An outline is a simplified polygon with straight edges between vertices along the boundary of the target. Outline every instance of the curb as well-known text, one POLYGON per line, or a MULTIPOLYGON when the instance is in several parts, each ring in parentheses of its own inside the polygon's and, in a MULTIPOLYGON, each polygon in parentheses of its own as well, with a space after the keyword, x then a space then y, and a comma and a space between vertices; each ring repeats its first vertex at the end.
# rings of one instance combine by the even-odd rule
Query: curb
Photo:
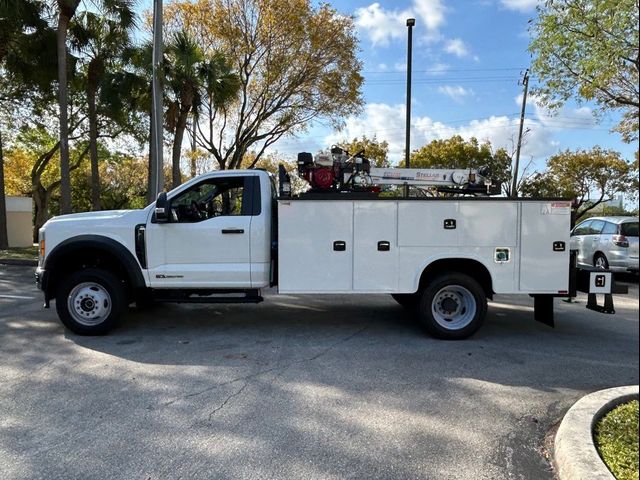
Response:
POLYGON ((24 266, 31 266, 36 267, 38 262, 36 261, 38 260, 18 259, 0 259, 0 265, 24 266))
POLYGON ((559 480, 615 480, 607 467, 601 459, 594 443, 593 429, 598 420, 615 407, 630 400, 637 399, 639 395, 639 385, 606 389, 584 396, 573 405, 565 415, 555 436, 554 447, 554 461, 559 480))

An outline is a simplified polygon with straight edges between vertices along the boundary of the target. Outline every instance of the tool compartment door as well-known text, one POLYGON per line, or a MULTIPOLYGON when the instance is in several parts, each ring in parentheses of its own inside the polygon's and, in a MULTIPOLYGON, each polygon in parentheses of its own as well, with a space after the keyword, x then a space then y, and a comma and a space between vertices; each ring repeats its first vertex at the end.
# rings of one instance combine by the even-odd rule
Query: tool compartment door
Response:
POLYGON ((354 271, 353 284, 354 290, 364 292, 384 292, 388 293, 397 291, 398 285, 398 266, 399 254, 397 238, 398 220, 398 202, 386 201, 361 201, 354 203, 354 271))
POLYGON ((571 207, 569 201, 550 201, 532 202, 524 201, 522 206, 520 275, 520 290, 525 293, 556 293, 569 291, 569 266, 570 246, 569 239, 571 207))
POLYGON ((279 293, 327 293, 351 291, 353 287, 353 201, 312 200, 279 200, 278 205, 278 277, 279 293))

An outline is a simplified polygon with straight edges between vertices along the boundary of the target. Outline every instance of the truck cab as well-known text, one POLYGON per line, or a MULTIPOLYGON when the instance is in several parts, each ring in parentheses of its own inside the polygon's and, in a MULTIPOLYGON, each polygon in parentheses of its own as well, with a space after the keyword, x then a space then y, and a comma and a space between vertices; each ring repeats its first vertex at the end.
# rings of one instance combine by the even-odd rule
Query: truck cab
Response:
POLYGON ((39 261, 36 273, 36 281, 44 293, 46 307, 53 298, 59 315, 65 326, 78 333, 91 334, 107 333, 114 325, 115 320, 129 303, 137 302, 141 305, 155 300, 174 301, 213 301, 260 301, 259 289, 270 285, 272 278, 272 218, 275 202, 274 182, 269 173, 259 170, 235 170, 212 172, 199 176, 172 190, 159 196, 158 201, 141 210, 92 212, 54 217, 43 226, 39 233, 39 261), (163 202, 164 215, 156 205, 163 202))

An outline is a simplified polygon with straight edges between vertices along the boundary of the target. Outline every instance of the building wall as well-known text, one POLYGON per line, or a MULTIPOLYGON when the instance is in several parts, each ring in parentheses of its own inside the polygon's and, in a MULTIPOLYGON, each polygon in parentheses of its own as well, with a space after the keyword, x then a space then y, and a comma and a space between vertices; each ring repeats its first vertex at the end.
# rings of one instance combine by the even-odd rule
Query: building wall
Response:
POLYGON ((32 199, 27 197, 6 196, 8 239, 9 247, 28 247, 33 245, 32 236, 33 227, 32 220, 32 199))

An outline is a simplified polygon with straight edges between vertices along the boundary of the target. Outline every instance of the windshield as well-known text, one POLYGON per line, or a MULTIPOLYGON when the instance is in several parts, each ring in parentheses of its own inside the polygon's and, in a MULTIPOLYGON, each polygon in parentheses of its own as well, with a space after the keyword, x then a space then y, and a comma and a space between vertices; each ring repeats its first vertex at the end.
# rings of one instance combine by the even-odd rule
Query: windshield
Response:
POLYGON ((626 223, 622 223, 620 226, 620 231, 621 235, 632 237, 638 237, 639 235, 639 223, 637 222, 630 222, 626 223))

